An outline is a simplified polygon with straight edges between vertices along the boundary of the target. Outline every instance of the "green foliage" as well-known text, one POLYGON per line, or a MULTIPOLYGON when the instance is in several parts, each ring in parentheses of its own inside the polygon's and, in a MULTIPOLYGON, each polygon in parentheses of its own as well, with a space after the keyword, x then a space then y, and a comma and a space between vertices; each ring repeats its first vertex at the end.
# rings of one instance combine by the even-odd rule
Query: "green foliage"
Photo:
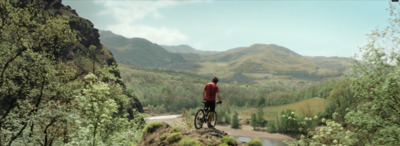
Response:
POLYGON ((259 108, 257 112, 257 126, 261 128, 262 129, 266 127, 267 123, 267 122, 264 117, 264 113, 262 108, 259 108))
POLYGON ((400 141, 398 135, 400 135, 399 126, 400 128, 400 95, 400 65, 399 67, 400 59, 400 43, 399 36, 400 24, 398 23, 400 20, 400 16, 399 5, 396 3, 391 3, 390 7, 391 17, 388 27, 382 30, 374 30, 369 36, 368 44, 362 48, 364 52, 361 61, 355 61, 350 77, 351 84, 351 88, 358 103, 356 108, 349 111, 345 116, 345 121, 355 127, 354 131, 360 139, 360 144, 365 145, 400 145, 400 141))
POLYGON ((262 146, 263 145, 261 141, 262 140, 256 139, 252 139, 245 145, 250 146, 262 146))
POLYGON ((251 118, 250 123, 254 130, 258 130, 263 129, 267 126, 267 120, 265 120, 264 115, 263 109, 261 108, 257 108, 257 114, 253 113, 251 116, 251 118))
POLYGON ((181 146, 200 146, 203 144, 199 141, 194 139, 184 138, 183 139, 179 141, 178 145, 181 146))
POLYGON ((335 144, 354 145, 400 145, 399 139, 400 131, 400 113, 400 101, 399 91, 400 69, 399 65, 400 61, 399 45, 400 46, 399 34, 400 26, 400 16, 399 5, 395 3, 390 3, 390 11, 391 17, 389 20, 389 26, 382 30, 378 29, 372 31, 369 35, 368 40, 368 44, 362 48, 363 53, 359 60, 354 60, 354 64, 351 71, 345 80, 341 82, 337 88, 331 92, 331 97, 327 109, 327 113, 332 113, 332 118, 346 125, 348 129, 344 129, 341 124, 327 119, 327 126, 323 127, 315 134, 310 132, 309 136, 303 136, 300 140, 295 142, 295 144, 302 145, 317 145, 326 144, 331 145, 335 144))
POLYGON ((75 110, 72 111, 78 115, 71 114, 68 116, 73 116, 74 124, 70 127, 76 129, 75 133, 71 134, 71 139, 70 144, 87 145, 105 145, 114 144, 115 141, 120 141, 120 144, 124 145, 128 144, 136 143, 139 137, 138 132, 141 126, 141 120, 136 119, 129 121, 126 118, 115 116, 118 112, 119 107, 117 103, 118 100, 124 100, 120 98, 128 98, 122 94, 122 90, 111 90, 112 85, 101 82, 94 74, 90 74, 84 77, 84 82, 83 87, 73 102, 77 106, 75 110))
POLYGON ((165 123, 154 121, 156 122, 151 122, 146 125, 143 129, 142 131, 143 135, 149 134, 154 132, 158 129, 164 127, 165 129, 166 125, 167 124, 163 124, 165 123))
POLYGON ((231 146, 236 145, 237 142, 236 142, 235 138, 232 137, 228 135, 223 136, 220 140, 222 143, 225 143, 231 146))
POLYGON ((174 132, 179 132, 183 129, 179 126, 174 126, 172 130, 174 132))
POLYGON ((344 121, 344 117, 348 111, 350 109, 354 109, 357 104, 358 104, 357 100, 354 96, 350 88, 350 82, 346 80, 342 80, 338 85, 337 87, 332 90, 328 98, 328 102, 325 109, 325 114, 330 116, 334 114, 335 113, 337 114, 335 118, 337 120, 342 122, 344 121))
POLYGON ((310 131, 306 136, 302 135, 301 135, 299 140, 295 141, 291 141, 287 142, 287 144, 292 145, 358 145, 359 138, 355 135, 357 134, 348 130, 346 131, 340 124, 330 120, 328 120, 324 122, 326 122, 326 126, 324 126, 320 128, 314 133, 314 131, 310 131))
POLYGON ((265 106, 266 102, 266 100, 264 96, 260 96, 257 102, 257 107, 260 107, 261 108, 265 106))
POLYGON ((278 132, 278 126, 277 128, 278 124, 277 126, 278 122, 277 124, 274 120, 270 120, 267 124, 267 132, 271 133, 275 133, 278 132))
POLYGON ((170 144, 180 141, 182 138, 182 136, 180 132, 174 132, 176 133, 172 133, 172 134, 168 136, 167 140, 169 144, 170 144))
POLYGON ((313 130, 316 127, 318 118, 317 116, 312 117, 310 116, 298 117, 295 112, 296 111, 292 110, 288 109, 289 110, 282 111, 280 116, 278 120, 270 122, 267 126, 268 126, 267 130, 270 132, 277 132, 289 134, 306 134, 309 130, 313 130))
POLYGON ((217 146, 230 146, 226 143, 222 143, 217 146))
POLYGON ((168 137, 166 136, 168 135, 164 134, 160 136, 160 140, 164 140, 168 137))
POLYGON ((224 119, 225 124, 231 124, 231 121, 230 114, 225 114, 224 119))
MULTIPOLYGON (((148 105, 149 110, 154 113, 169 112, 181 112, 182 109, 186 109, 195 108, 203 106, 201 102, 202 98, 202 90, 205 84, 211 80, 206 77, 187 72, 161 69, 153 69, 135 66, 121 65, 122 77, 127 86, 128 89, 133 90, 142 103, 144 105, 148 105)), ((326 98, 330 91, 332 85, 337 83, 333 80, 327 80, 320 83, 284 83, 277 81, 273 81, 255 85, 253 84, 225 83, 224 82, 218 83, 220 90, 220 94, 224 103, 216 108, 218 115, 218 123, 226 123, 224 119, 225 115, 223 112, 229 112, 227 105, 242 107, 246 105, 249 107, 257 107, 257 102, 261 101, 260 106, 265 105, 269 106, 290 103, 319 96, 322 98, 326 98), (264 103, 261 97, 266 98, 264 103)), ((276 114, 279 114, 279 110, 276 114)))
POLYGON ((300 128, 300 121, 299 123, 298 119, 295 114, 295 111, 289 109, 281 112, 281 116, 279 122, 279 132, 288 133, 298 133, 298 129, 300 128))
MULTIPOLYGON (((216 108, 217 116, 217 123, 220 124, 229 124, 231 123, 231 119, 229 109, 228 110, 224 109, 224 107, 220 108, 216 108)), ((227 107, 226 105, 223 106, 227 107)))
MULTIPOLYGON (((139 130, 144 122, 141 114, 132 114, 136 117, 129 122, 125 117, 124 112, 118 111, 129 99, 123 93, 123 88, 112 81, 119 81, 110 68, 117 67, 103 67, 98 63, 102 58, 93 51, 95 57, 90 68, 93 74, 86 75, 88 71, 79 67, 75 59, 71 60, 65 59, 69 50, 75 50, 79 43, 79 33, 73 30, 69 22, 75 22, 74 18, 63 15, 60 9, 61 15, 47 5, 48 1, 37 0, 27 1, 6 0, 0 2, 0 55, 0 145, 123 145, 131 145, 136 143, 140 137, 139 130)), ((91 60, 86 54, 80 54, 81 49, 73 55, 81 56, 82 60, 91 60)), ((93 45, 88 50, 93 49, 93 45)))
POLYGON ((233 116, 232 119, 231 127, 234 128, 238 128, 241 126, 239 124, 238 113, 235 111, 233 116))
POLYGON ((258 125, 257 117, 255 113, 254 112, 251 116, 251 120, 250 123, 254 130, 255 130, 258 125))
MULTIPOLYGON (((294 109, 292 110, 297 111, 298 116, 303 116, 316 115, 320 113, 324 112, 325 106, 327 102, 327 100, 322 98, 313 98, 309 99, 290 104, 283 105, 279 106, 270 106, 263 108, 263 110, 266 120, 276 120, 276 118, 280 115, 282 111, 289 109, 294 109)), ((240 113, 240 115, 245 116, 249 116, 253 113, 257 113, 258 109, 254 108, 255 109, 245 110, 240 113)), ((319 117, 323 117, 322 114, 321 116, 317 116, 319 117)))
POLYGON ((70 66, 56 61, 54 55, 59 52, 62 48, 70 45, 76 42, 75 32, 71 30, 64 20, 51 15, 43 11, 41 5, 34 7, 32 3, 26 3, 25 6, 17 1, 0 1, 0 8, 1 13, 0 20, 0 99, 0 145, 36 145, 40 144, 49 145, 53 143, 62 142, 62 137, 67 135, 60 132, 60 129, 66 129, 71 124, 70 117, 71 111, 69 111, 73 106, 68 102, 74 99, 75 92, 79 85, 75 82, 69 82, 74 76, 76 70, 70 66))

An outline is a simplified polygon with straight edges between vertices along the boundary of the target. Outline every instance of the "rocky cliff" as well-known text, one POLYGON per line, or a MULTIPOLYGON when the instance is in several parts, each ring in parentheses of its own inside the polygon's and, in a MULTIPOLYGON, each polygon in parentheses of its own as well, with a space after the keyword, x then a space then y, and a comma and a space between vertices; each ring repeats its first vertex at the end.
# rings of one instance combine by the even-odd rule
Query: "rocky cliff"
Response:
MULTIPOLYGON (((99 30, 94 27, 93 23, 86 19, 81 17, 77 14, 75 10, 68 6, 64 6, 61 2, 61 0, 36 0, 35 3, 39 8, 44 8, 44 12, 45 11, 53 15, 68 21, 70 28, 75 31, 78 42, 70 46, 65 47, 59 51, 54 54, 57 60, 68 63, 74 65, 77 69, 76 77, 78 78, 82 77, 92 71, 93 71, 91 67, 88 67, 88 62, 95 60, 94 61, 97 67, 116 65, 117 67, 117 63, 111 52, 100 43, 99 34, 99 30)), ((140 112, 143 112, 143 108, 139 100, 133 95, 126 94, 133 100, 129 105, 131 107, 125 107, 129 114, 132 119, 133 108, 140 112)), ((121 79, 120 71, 113 71, 112 73, 118 78, 114 83, 120 84, 125 90, 125 86, 121 79)), ((22 0, 21 3, 22 4, 26 3, 22 0)))

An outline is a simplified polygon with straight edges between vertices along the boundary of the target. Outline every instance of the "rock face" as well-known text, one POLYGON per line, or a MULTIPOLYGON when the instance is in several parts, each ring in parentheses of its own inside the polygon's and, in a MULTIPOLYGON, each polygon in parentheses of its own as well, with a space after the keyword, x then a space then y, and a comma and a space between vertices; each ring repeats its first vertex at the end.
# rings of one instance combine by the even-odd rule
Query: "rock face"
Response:
MULTIPOLYGON (((218 145, 224 143, 224 142, 220 139, 228 134, 223 131, 217 129, 209 128, 204 128, 196 130, 194 129, 188 129, 176 130, 176 128, 173 128, 166 123, 162 123, 163 125, 152 129, 150 133, 145 133, 141 142, 139 145, 142 146, 157 146, 176 145, 180 145, 181 141, 181 140, 188 139, 194 140, 199 142, 200 145, 218 145)), ((231 145, 244 145, 244 143, 240 143, 235 141, 235 143, 233 144, 228 144, 231 145)), ((191 146, 195 143, 190 143, 191 146)))
MULTIPOLYGON (((44 9, 46 11, 54 15, 64 19, 68 21, 68 23, 72 30, 76 32, 76 35, 79 41, 73 45, 66 47, 62 49, 54 55, 58 61, 66 62, 66 63, 74 65, 77 70, 76 76, 81 77, 87 74, 93 70, 89 68, 87 62, 93 59, 98 67, 104 66, 117 65, 117 63, 111 52, 101 44, 99 37, 100 37, 98 29, 95 29, 93 23, 86 19, 79 17, 75 10, 68 6, 64 6, 61 2, 61 0, 34 0, 37 6, 44 6, 44 9), (94 48, 94 50, 90 50, 89 48, 94 48)), ((129 107, 124 107, 133 119, 133 109, 136 109, 136 111, 143 112, 143 108, 139 100, 131 95, 127 95, 132 99, 129 107)), ((118 78, 114 83, 120 84, 125 90, 125 86, 121 79, 120 71, 113 71, 112 73, 118 78)), ((22 4, 26 0, 21 0, 22 4)), ((43 7, 37 7, 42 9, 43 7)))

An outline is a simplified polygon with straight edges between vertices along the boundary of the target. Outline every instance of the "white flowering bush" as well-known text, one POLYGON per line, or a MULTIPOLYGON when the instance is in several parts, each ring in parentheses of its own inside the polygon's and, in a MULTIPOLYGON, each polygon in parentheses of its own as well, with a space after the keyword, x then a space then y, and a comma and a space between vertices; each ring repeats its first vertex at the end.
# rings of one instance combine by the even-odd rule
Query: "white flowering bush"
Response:
POLYGON ((75 123, 77 131, 71 134, 71 141, 68 145, 130 145, 136 143, 140 137, 140 133, 138 133, 140 125, 140 121, 134 121, 138 119, 130 121, 123 117, 117 116, 119 106, 116 102, 116 98, 126 98, 126 96, 121 93, 112 93, 120 90, 111 90, 111 85, 101 82, 94 74, 90 74, 84 77, 84 88, 82 89, 74 102, 78 107, 75 114, 72 122, 75 123), (123 97, 113 97, 112 94, 114 94, 123 97))
POLYGON ((326 123, 326 126, 325 126, 318 128, 317 127, 315 131, 310 131, 305 135, 301 135, 299 140, 285 142, 288 144, 291 145, 338 145, 336 146, 345 145, 353 145, 357 144, 358 140, 355 133, 344 129, 341 124, 334 122, 334 121, 322 119, 322 122, 326 123))
POLYGON ((267 128, 269 132, 278 132, 290 134, 305 134, 316 126, 318 118, 317 116, 311 117, 313 116, 309 116, 299 117, 297 116, 295 111, 290 109, 284 111, 282 111, 280 117, 277 121, 272 121, 268 123, 268 128, 267 128))

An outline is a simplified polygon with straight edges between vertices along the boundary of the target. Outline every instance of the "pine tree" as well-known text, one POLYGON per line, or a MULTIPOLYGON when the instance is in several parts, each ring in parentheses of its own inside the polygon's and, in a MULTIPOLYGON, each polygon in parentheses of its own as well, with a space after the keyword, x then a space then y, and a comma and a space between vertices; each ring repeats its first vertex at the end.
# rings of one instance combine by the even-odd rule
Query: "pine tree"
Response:
POLYGON ((251 120, 250 123, 253 128, 253 130, 256 130, 257 125, 258 127, 257 117, 255 113, 254 112, 251 116, 251 120))
POLYGON ((238 114, 235 110, 233 117, 232 118, 231 127, 234 128, 239 128, 239 123, 238 114))

